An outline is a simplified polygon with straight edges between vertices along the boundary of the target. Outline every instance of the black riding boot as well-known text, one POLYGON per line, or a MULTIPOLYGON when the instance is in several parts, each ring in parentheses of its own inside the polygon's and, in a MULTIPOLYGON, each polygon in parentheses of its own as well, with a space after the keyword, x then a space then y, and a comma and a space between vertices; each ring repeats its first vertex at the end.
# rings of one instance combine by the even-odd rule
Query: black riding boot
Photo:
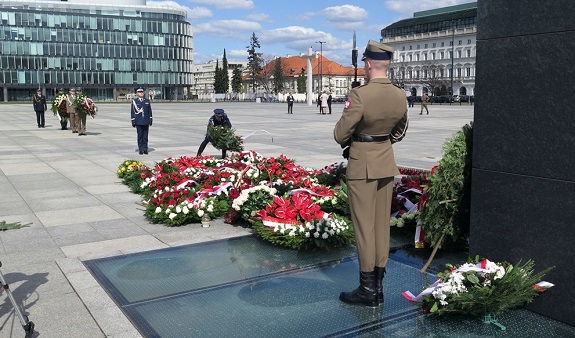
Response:
POLYGON ((227 153, 226 149, 222 149, 222 159, 226 158, 226 151, 227 153))
POLYGON ((374 272, 375 270, 375 284, 376 288, 377 298, 378 305, 382 305, 384 303, 383 284, 383 279, 386 272, 386 268, 384 267, 378 267, 376 266, 374 272))
POLYGON ((360 286, 352 292, 344 292, 340 293, 339 299, 343 302, 353 305, 361 305, 371 307, 378 307, 378 301, 376 291, 375 271, 368 272, 364 272, 360 271, 360 286))

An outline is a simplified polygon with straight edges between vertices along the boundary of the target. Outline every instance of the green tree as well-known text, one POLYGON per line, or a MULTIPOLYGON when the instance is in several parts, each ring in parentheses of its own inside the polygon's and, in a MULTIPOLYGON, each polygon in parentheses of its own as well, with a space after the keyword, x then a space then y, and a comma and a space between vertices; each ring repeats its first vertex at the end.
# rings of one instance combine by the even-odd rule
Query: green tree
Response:
POLYGON ((224 93, 227 93, 229 89, 230 82, 228 72, 228 63, 226 55, 226 50, 224 49, 221 74, 224 89, 225 87, 224 93))
POLYGON ((275 61, 272 81, 273 91, 276 95, 284 90, 284 84, 285 80, 284 75, 284 70, 282 64, 282 58, 278 57, 275 61))
POLYGON ((238 66, 239 67, 235 67, 232 74, 232 78, 231 82, 232 90, 235 93, 240 93, 242 90, 242 73, 240 67, 238 66))
POLYGON ((224 81, 223 73, 226 72, 226 73, 228 72, 219 67, 219 60, 217 60, 214 79, 214 89, 215 93, 221 94, 226 92, 226 89, 224 81))
POLYGON ((249 45, 245 48, 247 48, 248 56, 247 58, 248 62, 247 67, 249 71, 250 79, 252 83, 252 89, 255 94, 256 91, 256 80, 258 75, 261 71, 262 65, 262 53, 256 52, 256 48, 261 48, 259 40, 253 31, 249 45))
POLYGON ((307 83, 306 85, 307 80, 307 76, 305 74, 305 70, 303 67, 299 76, 297 79, 297 89, 298 93, 306 93, 307 87, 306 89, 307 83))

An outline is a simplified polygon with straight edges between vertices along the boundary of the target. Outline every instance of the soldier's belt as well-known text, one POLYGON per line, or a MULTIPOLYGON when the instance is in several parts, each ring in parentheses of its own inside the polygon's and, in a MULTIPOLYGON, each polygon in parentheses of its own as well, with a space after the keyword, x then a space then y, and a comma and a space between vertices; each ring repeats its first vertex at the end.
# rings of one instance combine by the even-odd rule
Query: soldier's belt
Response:
POLYGON ((384 136, 372 136, 360 134, 353 134, 352 136, 352 140, 358 142, 383 142, 388 140, 389 136, 388 135, 384 136))

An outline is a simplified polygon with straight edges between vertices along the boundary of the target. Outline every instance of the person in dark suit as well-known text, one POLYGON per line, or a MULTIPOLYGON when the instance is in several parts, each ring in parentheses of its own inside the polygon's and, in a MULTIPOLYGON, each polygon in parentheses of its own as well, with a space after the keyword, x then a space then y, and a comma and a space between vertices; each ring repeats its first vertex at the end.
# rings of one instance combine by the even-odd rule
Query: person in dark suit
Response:
POLYGON ((331 114, 332 112, 332 107, 331 109, 332 102, 332 98, 333 100, 331 93, 328 93, 327 103, 328 107, 328 114, 331 114))
POLYGON ((45 128, 45 112, 47 109, 47 105, 45 96, 42 93, 41 89, 38 89, 33 97, 33 106, 36 113, 37 120, 37 124, 38 128, 45 128))
MULTIPOLYGON (((208 129, 210 125, 212 126, 223 126, 229 129, 232 129, 232 124, 224 110, 225 109, 214 109, 213 114, 210 118, 208 122, 208 129)), ((201 156, 207 145, 210 141, 210 137, 208 133, 206 133, 205 137, 199 148, 196 156, 201 156)), ((226 149, 222 149, 222 158, 226 158, 226 149)))
POLYGON ((149 128, 153 122, 152 110, 150 101, 144 97, 144 88, 139 86, 136 90, 137 97, 133 99, 131 106, 131 120, 132 126, 136 128, 137 132, 137 140, 139 152, 140 155, 144 154, 148 154, 148 140, 149 128))
POLYGON ((382 305, 384 300, 382 283, 389 254, 391 204, 394 178, 399 172, 395 161, 392 143, 402 139, 407 128, 407 108, 405 92, 391 83, 387 76, 387 70, 392 59, 393 47, 370 40, 363 55, 364 67, 368 80, 367 84, 354 88, 350 91, 341 117, 334 129, 335 142, 347 147, 344 151, 348 156, 347 176, 346 181, 348 190, 349 202, 357 246, 360 271, 360 287, 350 292, 341 292, 339 299, 348 304, 375 307, 382 305))
POLYGON ((286 99, 286 100, 288 104, 288 114, 293 114, 293 108, 294 98, 291 92, 290 91, 286 99))

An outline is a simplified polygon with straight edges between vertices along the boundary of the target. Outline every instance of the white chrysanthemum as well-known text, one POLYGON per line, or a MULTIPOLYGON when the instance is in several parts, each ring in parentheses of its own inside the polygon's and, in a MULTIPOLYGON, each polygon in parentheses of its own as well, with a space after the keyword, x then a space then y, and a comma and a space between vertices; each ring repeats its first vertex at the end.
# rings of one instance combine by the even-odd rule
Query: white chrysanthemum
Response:
POLYGON ((182 209, 182 211, 184 214, 188 214, 189 212, 189 208, 186 206, 185 205, 182 209))
POLYGON ((320 234, 317 232, 315 232, 314 235, 315 238, 318 238, 320 234))
POLYGON ((160 213, 162 210, 162 208, 158 206, 155 210, 155 213, 160 213))
POLYGON ((197 211, 198 216, 201 217, 204 215, 204 211, 200 209, 200 210, 197 211))
POLYGON ((326 232, 325 231, 322 235, 323 240, 324 239, 327 239, 329 236, 330 235, 326 232))
POLYGON ((213 205, 209 205, 207 208, 207 211, 211 213, 212 211, 213 213, 213 205))
POLYGON ((176 217, 178 215, 174 213, 170 213, 169 216, 170 219, 172 219, 176 217))
POLYGON ((175 211, 176 209, 176 213, 181 213, 182 210, 180 206, 178 206, 180 205, 176 206, 175 211))
POLYGON ((308 238, 310 237, 310 232, 305 232, 305 237, 308 238))

